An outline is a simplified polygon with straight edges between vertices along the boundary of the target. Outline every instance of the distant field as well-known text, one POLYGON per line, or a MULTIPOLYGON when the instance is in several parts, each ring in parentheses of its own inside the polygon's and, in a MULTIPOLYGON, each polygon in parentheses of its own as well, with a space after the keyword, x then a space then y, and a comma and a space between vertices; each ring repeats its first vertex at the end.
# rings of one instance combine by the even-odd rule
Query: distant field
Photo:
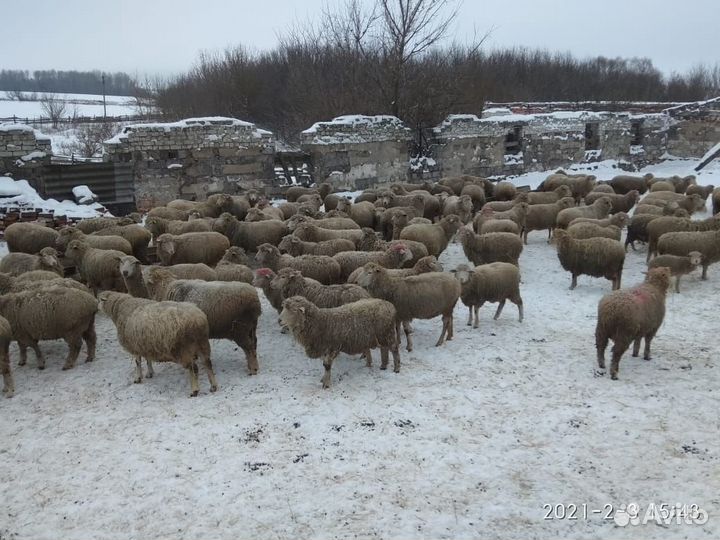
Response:
MULTIPOLYGON (((0 89, 0 119, 15 116, 22 118, 36 118, 48 115, 43 112, 41 100, 46 94, 36 93, 37 101, 23 101, 11 100, 8 93, 0 89)), ((66 101, 66 110, 63 116, 72 117, 76 110, 78 116, 103 116, 103 100, 101 95, 55 93, 56 98, 66 101)), ((107 116, 122 116, 139 114, 135 103, 135 98, 128 96, 106 96, 107 116)), ((32 95, 28 91, 27 96, 32 95)))

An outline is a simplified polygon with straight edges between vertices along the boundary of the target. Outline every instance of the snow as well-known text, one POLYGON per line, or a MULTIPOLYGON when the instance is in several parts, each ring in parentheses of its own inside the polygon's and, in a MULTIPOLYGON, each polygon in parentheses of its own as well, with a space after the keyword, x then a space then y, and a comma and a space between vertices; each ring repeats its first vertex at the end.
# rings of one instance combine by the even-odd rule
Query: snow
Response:
POLYGON ((92 202, 98 200, 97 195, 93 193, 87 185, 80 185, 72 188, 72 192, 74 196, 79 204, 87 204, 92 202))
POLYGON ((400 127, 405 127, 402 121, 397 117, 390 115, 345 115, 334 118, 332 121, 322 122, 317 122, 302 132, 304 134, 309 134, 316 133, 319 127, 328 127, 339 126, 350 127, 358 125, 386 124, 396 125, 400 127))
MULTIPOLYGON (((103 108, 102 95, 94 95, 57 93, 53 95, 58 99, 66 102, 65 117, 71 117, 76 110, 79 116, 103 116, 103 108)), ((43 111, 41 101, 45 94, 37 93, 37 99, 33 101, 17 101, 9 99, 4 91, 0 90, 0 118, 16 116, 22 118, 35 118, 44 117, 48 115, 43 111)), ((128 96, 106 96, 107 116, 121 116, 134 115, 138 113, 135 98, 128 96)), ((31 93, 26 92, 25 95, 29 97, 31 93)))
POLYGON ((720 152, 720 142, 719 142, 715 145, 709 150, 706 153, 699 161, 701 163, 709 159, 714 155, 719 152, 720 152))
MULTIPOLYGON (((217 116, 207 117, 189 118, 174 122, 162 123, 142 123, 126 125, 122 130, 113 137, 103 142, 106 144, 120 144, 123 140, 127 139, 130 133, 139 129, 149 129, 167 132, 189 128, 196 126, 207 126, 214 125, 244 127, 252 128, 252 135, 257 138, 260 138, 272 136, 272 132, 258 128, 252 123, 233 118, 217 116)), ((205 138, 210 141, 214 139, 205 138)))
POLYGON ((98 203, 79 205, 73 201, 65 200, 59 202, 54 199, 42 199, 35 189, 24 179, 14 180, 9 177, 0 177, 0 212, 17 208, 30 211, 37 209, 47 213, 52 212, 57 216, 66 216, 70 218, 88 218, 109 215, 104 207, 98 203))
POLYGON ((35 159, 41 159, 47 156, 46 152, 40 151, 33 151, 21 157, 22 162, 23 161, 31 161, 35 159))
MULTIPOLYGON (((543 232, 534 232, 520 260, 526 321, 518 323, 516 307, 508 303, 498 321, 491 320, 495 306, 481 308, 481 326, 475 330, 465 326, 466 308, 455 310, 455 339, 438 349, 433 346, 440 332, 440 320, 414 321, 415 352, 403 354, 400 374, 379 370, 366 368, 361 360, 341 355, 333 366, 333 388, 321 390, 322 361, 308 359, 289 335, 279 333, 276 314, 265 300, 258 331, 260 374, 248 377, 236 346, 226 341, 213 341, 213 360, 221 389, 213 395, 202 378, 200 396, 190 400, 188 376, 177 365, 157 364, 155 378, 134 385, 130 357, 118 346, 114 327, 105 315, 97 315, 98 359, 66 373, 60 370, 67 348, 63 342, 42 342, 49 366, 38 372, 33 359, 17 368, 17 347, 10 348, 17 394, 2 405, 0 479, 3 501, 2 538, 194 538, 219 530, 222 538, 615 538, 714 538, 720 533, 719 509, 717 389, 720 383, 713 337, 717 331, 716 299, 720 293, 720 266, 711 267, 708 281, 701 281, 697 272, 685 278, 681 295, 669 293, 666 320, 653 343, 653 360, 623 357, 619 382, 595 375, 594 327, 598 300, 611 289, 608 281, 581 276, 574 292, 543 232), (591 512, 586 520, 546 520, 543 504, 587 504, 590 510, 630 503, 695 503, 711 515, 706 525, 620 526, 591 512)), ((643 280, 645 250, 629 251, 623 281, 626 286, 643 280)), ((641 170, 669 176, 692 170, 696 160, 674 160, 641 170)), ((620 172, 615 162, 574 165, 570 170, 591 170, 604 179, 620 172)), ((466 260, 459 245, 452 243, 440 259, 447 271, 466 260)), ((713 163, 697 175, 699 183, 720 185, 720 165, 713 163)), ((547 171, 514 178, 519 185, 532 184, 547 171)))

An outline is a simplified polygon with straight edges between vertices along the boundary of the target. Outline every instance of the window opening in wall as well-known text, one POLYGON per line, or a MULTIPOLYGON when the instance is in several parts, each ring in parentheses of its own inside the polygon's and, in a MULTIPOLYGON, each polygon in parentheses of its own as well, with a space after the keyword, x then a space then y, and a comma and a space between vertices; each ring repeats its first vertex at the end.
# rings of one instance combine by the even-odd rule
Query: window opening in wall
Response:
POLYGON ((178 157, 178 152, 175 150, 169 150, 167 153, 167 159, 177 159, 178 157))
POLYGON ((512 130, 506 134, 505 139, 505 154, 519 154, 522 149, 522 126, 514 126, 512 130))
POLYGON ((631 146, 638 146, 642 145, 642 120, 631 121, 631 146))
POLYGON ((591 123, 585 123, 585 150, 598 150, 600 145, 599 128, 599 123, 595 122, 591 123))

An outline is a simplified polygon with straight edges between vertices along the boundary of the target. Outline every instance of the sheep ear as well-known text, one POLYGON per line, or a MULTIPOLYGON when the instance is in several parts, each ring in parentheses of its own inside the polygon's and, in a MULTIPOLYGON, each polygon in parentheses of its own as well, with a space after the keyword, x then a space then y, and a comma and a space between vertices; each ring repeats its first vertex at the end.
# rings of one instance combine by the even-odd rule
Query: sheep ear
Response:
POLYGON ((299 310, 301 313, 305 313, 305 308, 304 306, 300 306, 299 309, 299 310))

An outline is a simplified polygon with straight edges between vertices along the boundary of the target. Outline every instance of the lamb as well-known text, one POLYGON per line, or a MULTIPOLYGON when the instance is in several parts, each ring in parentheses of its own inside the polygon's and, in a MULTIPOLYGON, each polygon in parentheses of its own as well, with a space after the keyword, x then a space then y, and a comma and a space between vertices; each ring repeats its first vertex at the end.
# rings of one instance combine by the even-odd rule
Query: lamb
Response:
POLYGON ((694 184, 689 185, 685 193, 687 195, 692 195, 696 194, 700 196, 704 200, 702 201, 707 201, 708 197, 712 194, 715 188, 713 185, 701 186, 694 184))
POLYGON ((697 251, 691 251, 686 256, 666 255, 660 255, 648 262, 648 269, 664 267, 670 269, 672 276, 676 276, 675 288, 675 292, 680 293, 679 284, 681 277, 694 271, 698 266, 702 264, 703 257, 701 253, 697 251))
POLYGON ((199 392, 197 357, 202 359, 209 379, 211 392, 215 392, 218 387, 210 356, 209 329, 207 316, 197 307, 185 302, 164 301, 158 302, 142 298, 135 298, 126 294, 113 292, 105 292, 100 295, 101 309, 114 321, 121 346, 133 356, 136 364, 134 383, 141 383, 143 378, 141 362, 142 357, 146 357, 148 368, 147 378, 154 376, 152 362, 174 362, 187 369, 190 375, 191 389, 191 397, 197 396, 199 392))
POLYGON ((200 213, 203 217, 211 217, 216 218, 225 212, 230 212, 234 206, 234 201, 232 196, 220 193, 209 196, 206 201, 201 202, 178 199, 168 202, 166 206, 169 208, 173 208, 190 212, 193 211, 200 213))
POLYGON ((131 224, 122 226, 108 227, 92 233, 91 234, 95 236, 120 236, 129 242, 132 247, 132 254, 142 262, 147 262, 147 248, 152 237, 151 233, 142 226, 137 224, 131 224))
POLYGON ((338 239, 319 242, 305 242, 293 235, 288 235, 282 239, 278 247, 280 251, 285 252, 294 257, 305 255, 324 255, 331 256, 344 251, 353 251, 357 248, 352 241, 344 239, 338 239))
POLYGON ((296 202, 300 196, 308 194, 319 194, 323 200, 332 190, 331 184, 327 183, 321 183, 315 188, 308 188, 300 186, 293 186, 288 188, 286 192, 285 197, 288 202, 296 202))
POLYGON ((88 235, 106 228, 112 228, 135 224, 135 220, 129 217, 99 217, 97 218, 90 218, 81 220, 76 226, 79 230, 88 235))
POLYGON ((556 221, 556 228, 561 229, 566 229, 570 222, 575 219, 581 217, 587 217, 597 219, 607 218, 612 208, 612 201, 607 197, 603 196, 592 204, 588 206, 569 208, 562 210, 558 213, 556 221))
POLYGON ((464 224, 468 223, 472 217, 473 205, 473 201, 469 195, 461 195, 460 197, 456 196, 448 197, 445 201, 442 211, 443 216, 451 215, 452 214, 457 215, 464 224))
POLYGON ((392 268, 396 269, 401 268, 404 263, 412 259, 412 252, 404 245, 400 243, 392 246, 383 252, 374 251, 370 252, 362 251, 358 251, 342 252, 332 257, 339 265, 341 269, 340 275, 342 282, 346 282, 352 273, 369 262, 375 262, 386 268, 392 268))
POLYGON ((671 232, 663 234, 658 241, 657 248, 659 254, 667 254, 679 256, 687 256, 692 252, 699 252, 702 256, 702 272, 701 279, 706 281, 708 267, 712 264, 720 261, 720 230, 708 230, 710 231, 690 232, 671 232))
POLYGON ((301 240, 313 242, 320 242, 328 240, 343 239, 353 241, 356 245, 363 239, 363 234, 362 230, 349 229, 347 230, 334 230, 321 228, 311 223, 300 223, 292 233, 301 240))
POLYGON ((13 339, 17 341, 20 353, 19 366, 25 365, 27 360, 27 348, 31 347, 35 353, 39 370, 45 369, 45 359, 38 345, 38 341, 45 340, 64 339, 68 345, 69 352, 62 370, 72 369, 75 365, 84 340, 87 347, 87 362, 92 362, 95 356, 96 338, 94 322, 97 309, 97 302, 91 294, 63 286, 50 286, 42 288, 33 288, 19 292, 7 294, 0 296, 0 315, 8 321, 11 327, 13 339))
POLYGON ((612 380, 617 380, 620 359, 632 342, 633 344, 633 356, 638 356, 641 340, 645 339, 644 360, 650 360, 650 345, 664 319, 666 294, 670 284, 670 269, 662 268, 650 268, 645 282, 628 289, 611 292, 601 299, 598 306, 598 318, 595 333, 598 366, 601 370, 605 370, 605 352, 610 338, 614 342, 610 372, 612 380))
POLYGON ((720 229, 720 216, 714 216, 705 220, 695 221, 685 218, 679 218, 671 216, 662 216, 657 219, 652 221, 647 225, 648 247, 647 261, 658 252, 658 242, 662 235, 671 232, 691 232, 695 231, 700 232, 720 229))
POLYGON ((280 320, 290 329, 294 338, 305 350, 307 356, 311 358, 323 358, 325 373, 322 379, 323 388, 330 388, 332 363, 339 353, 354 354, 365 353, 368 365, 371 365, 370 349, 377 347, 381 349, 381 369, 386 369, 389 360, 388 350, 392 351, 394 364, 394 372, 400 372, 400 359, 394 324, 396 317, 396 311, 390 302, 376 299, 365 299, 332 308, 319 308, 308 300, 300 296, 294 296, 284 301, 280 320), (358 332, 357 328, 362 328, 363 332, 358 332))
POLYGON ((156 240, 158 257, 164 266, 183 263, 202 263, 213 266, 221 259, 230 245, 229 240, 223 235, 217 232, 195 232, 176 235, 166 233, 159 236, 156 240))
POLYGON ((94 248, 79 240, 73 240, 68 245, 66 251, 66 257, 75 263, 79 271, 81 278, 93 292, 96 296, 99 290, 113 290, 125 293, 126 289, 119 269, 120 261, 126 256, 123 252, 112 250, 102 250, 94 248))
POLYGON ((276 272, 281 268, 289 267, 301 271, 304 276, 315 279, 324 284, 341 283, 347 278, 343 276, 341 265, 334 258, 320 255, 304 255, 296 258, 286 254, 281 254, 278 248, 270 244, 263 244, 258 247, 255 259, 261 266, 269 268, 276 272))
POLYGON ((400 235, 401 241, 410 240, 423 243, 426 247, 429 254, 438 257, 446 249, 447 245, 452 237, 458 230, 462 224, 459 217, 454 215, 450 215, 442 218, 439 223, 428 225, 421 224, 408 226, 403 229, 400 235))
POLYGON ((337 307, 341 305, 370 297, 369 293, 358 285, 349 283, 332 285, 324 285, 314 280, 304 277, 299 271, 288 268, 281 269, 271 283, 272 288, 280 291, 281 297, 285 299, 294 296, 301 296, 309 300, 318 307, 325 308, 337 307))
POLYGON ((611 179, 608 183, 614 189, 615 193, 623 195, 633 190, 637 190, 641 195, 647 192, 649 188, 651 180, 654 178, 653 174, 644 174, 643 178, 629 175, 618 175, 611 179))
POLYGON ((577 223, 568 227, 567 231, 574 239, 603 238, 608 238, 621 241, 622 229, 614 225, 603 226, 593 223, 589 223, 577 223))
POLYGON ((484 234, 492 232, 505 232, 520 235, 522 230, 515 221, 508 219, 492 219, 482 223, 479 233, 484 234))
POLYGON ((520 273, 518 267, 512 264, 500 262, 494 262, 473 268, 465 264, 460 264, 454 272, 455 276, 461 284, 461 294, 460 298, 463 304, 469 308, 469 316, 467 325, 477 329, 479 325, 479 316, 478 312, 485 302, 500 303, 494 316, 494 320, 498 319, 505 304, 508 299, 518 307, 520 323, 523 319, 523 302, 519 291, 520 279, 520 273))
POLYGON ((54 247, 63 254, 69 242, 73 240, 81 240, 92 247, 99 249, 114 250, 121 251, 129 255, 132 254, 132 245, 125 239, 119 236, 96 236, 91 234, 87 235, 77 228, 73 227, 64 227, 59 230, 55 245, 54 247))
POLYGON ((8 399, 14 396, 14 382, 12 376, 9 352, 9 347, 12 340, 12 331, 9 321, 3 317, 0 317, 0 372, 3 377, 3 387, 2 392, 8 399))
POLYGON ((465 256, 475 265, 486 264, 494 262, 506 262, 518 266, 520 255, 523 249, 523 242, 516 234, 500 232, 490 233, 479 235, 475 234, 471 229, 464 227, 458 233, 458 240, 461 242, 465 256))
POLYGON ((35 270, 44 270, 53 272, 62 277, 64 274, 63 268, 58 259, 57 251, 51 247, 46 247, 41 249, 38 255, 32 255, 27 253, 19 252, 9 253, 0 260, 0 272, 8 273, 14 277, 23 273, 35 270))
POLYGON ((254 287, 246 283, 238 282, 207 282, 199 280, 177 280, 168 272, 160 267, 154 267, 149 270, 146 283, 152 298, 159 301, 168 300, 193 303, 206 314, 209 325, 209 339, 229 339, 241 347, 246 355, 248 372, 252 375, 258 372, 257 345, 257 325, 261 310, 260 300, 254 287))
POLYGON ((375 206, 369 201, 352 203, 346 199, 340 199, 337 204, 337 210, 347 213, 349 217, 361 227, 374 227, 375 223, 375 206))
POLYGON ((576 201, 571 197, 565 197, 554 203, 546 204, 538 204, 529 206, 526 215, 523 241, 527 246, 527 240, 529 232, 548 229, 548 243, 551 241, 553 229, 555 228, 558 214, 562 211, 573 207, 576 201))
POLYGON ((189 221, 181 221, 169 220, 155 216, 149 216, 146 220, 145 226, 150 232, 154 240, 163 234, 168 233, 174 235, 179 235, 192 232, 207 232, 211 231, 211 225, 203 219, 197 219, 189 221))
POLYGON ((558 257, 564 270, 571 272, 572 278, 570 290, 574 290, 577 285, 577 276, 583 274, 595 277, 604 277, 613 282, 613 290, 620 289, 622 271, 624 266, 625 252, 624 248, 619 241, 606 238, 592 238, 580 240, 572 238, 567 231, 561 229, 556 231, 558 257))
POLYGON ((572 197, 572 192, 569 186, 565 185, 560 185, 552 191, 545 191, 527 192, 527 201, 529 205, 546 204, 552 204, 566 197, 572 197))
POLYGON ((282 304, 283 298, 280 290, 273 288, 272 284, 276 277, 275 272, 268 268, 260 268, 255 271, 252 285, 262 290, 270 304, 279 314, 282 308, 282 304))
POLYGON ((251 223, 240 221, 234 216, 228 213, 223 213, 215 222, 213 226, 213 231, 221 233, 227 237, 231 245, 241 247, 247 251, 256 252, 258 246, 264 243, 269 243, 273 245, 278 245, 282 239, 288 232, 286 224, 280 221, 272 220, 251 223))
POLYGON ((218 281, 237 281, 252 284, 254 277, 252 269, 247 266, 247 257, 243 249, 235 246, 229 248, 217 264, 215 270, 218 281))
POLYGON ((609 194, 603 193, 589 193, 585 198, 586 205, 590 205, 602 197, 608 197, 612 204, 610 212, 612 214, 620 212, 628 213, 638 202, 640 195, 637 190, 632 190, 624 195, 609 194))
POLYGON ((517 189, 512 183, 504 181, 496 183, 494 190, 494 199, 497 201, 507 201, 511 200, 515 198, 517 194, 517 189))
POLYGON ((58 232, 49 227, 35 223, 21 223, 13 223, 6 228, 4 232, 4 237, 8 247, 9 252, 19 252, 31 254, 39 253, 43 248, 50 247, 55 247, 56 241, 58 236, 58 232))
POLYGON ((442 332, 435 346, 441 346, 446 339, 451 340, 454 334, 452 313, 461 293, 461 286, 450 273, 432 272, 406 277, 390 277, 388 270, 376 263, 371 262, 366 264, 357 280, 358 284, 366 288, 373 297, 389 301, 396 309, 396 327, 397 343, 400 344, 400 326, 403 325, 407 342, 407 351, 411 352, 413 347, 409 323, 414 319, 428 319, 442 315, 442 332))

